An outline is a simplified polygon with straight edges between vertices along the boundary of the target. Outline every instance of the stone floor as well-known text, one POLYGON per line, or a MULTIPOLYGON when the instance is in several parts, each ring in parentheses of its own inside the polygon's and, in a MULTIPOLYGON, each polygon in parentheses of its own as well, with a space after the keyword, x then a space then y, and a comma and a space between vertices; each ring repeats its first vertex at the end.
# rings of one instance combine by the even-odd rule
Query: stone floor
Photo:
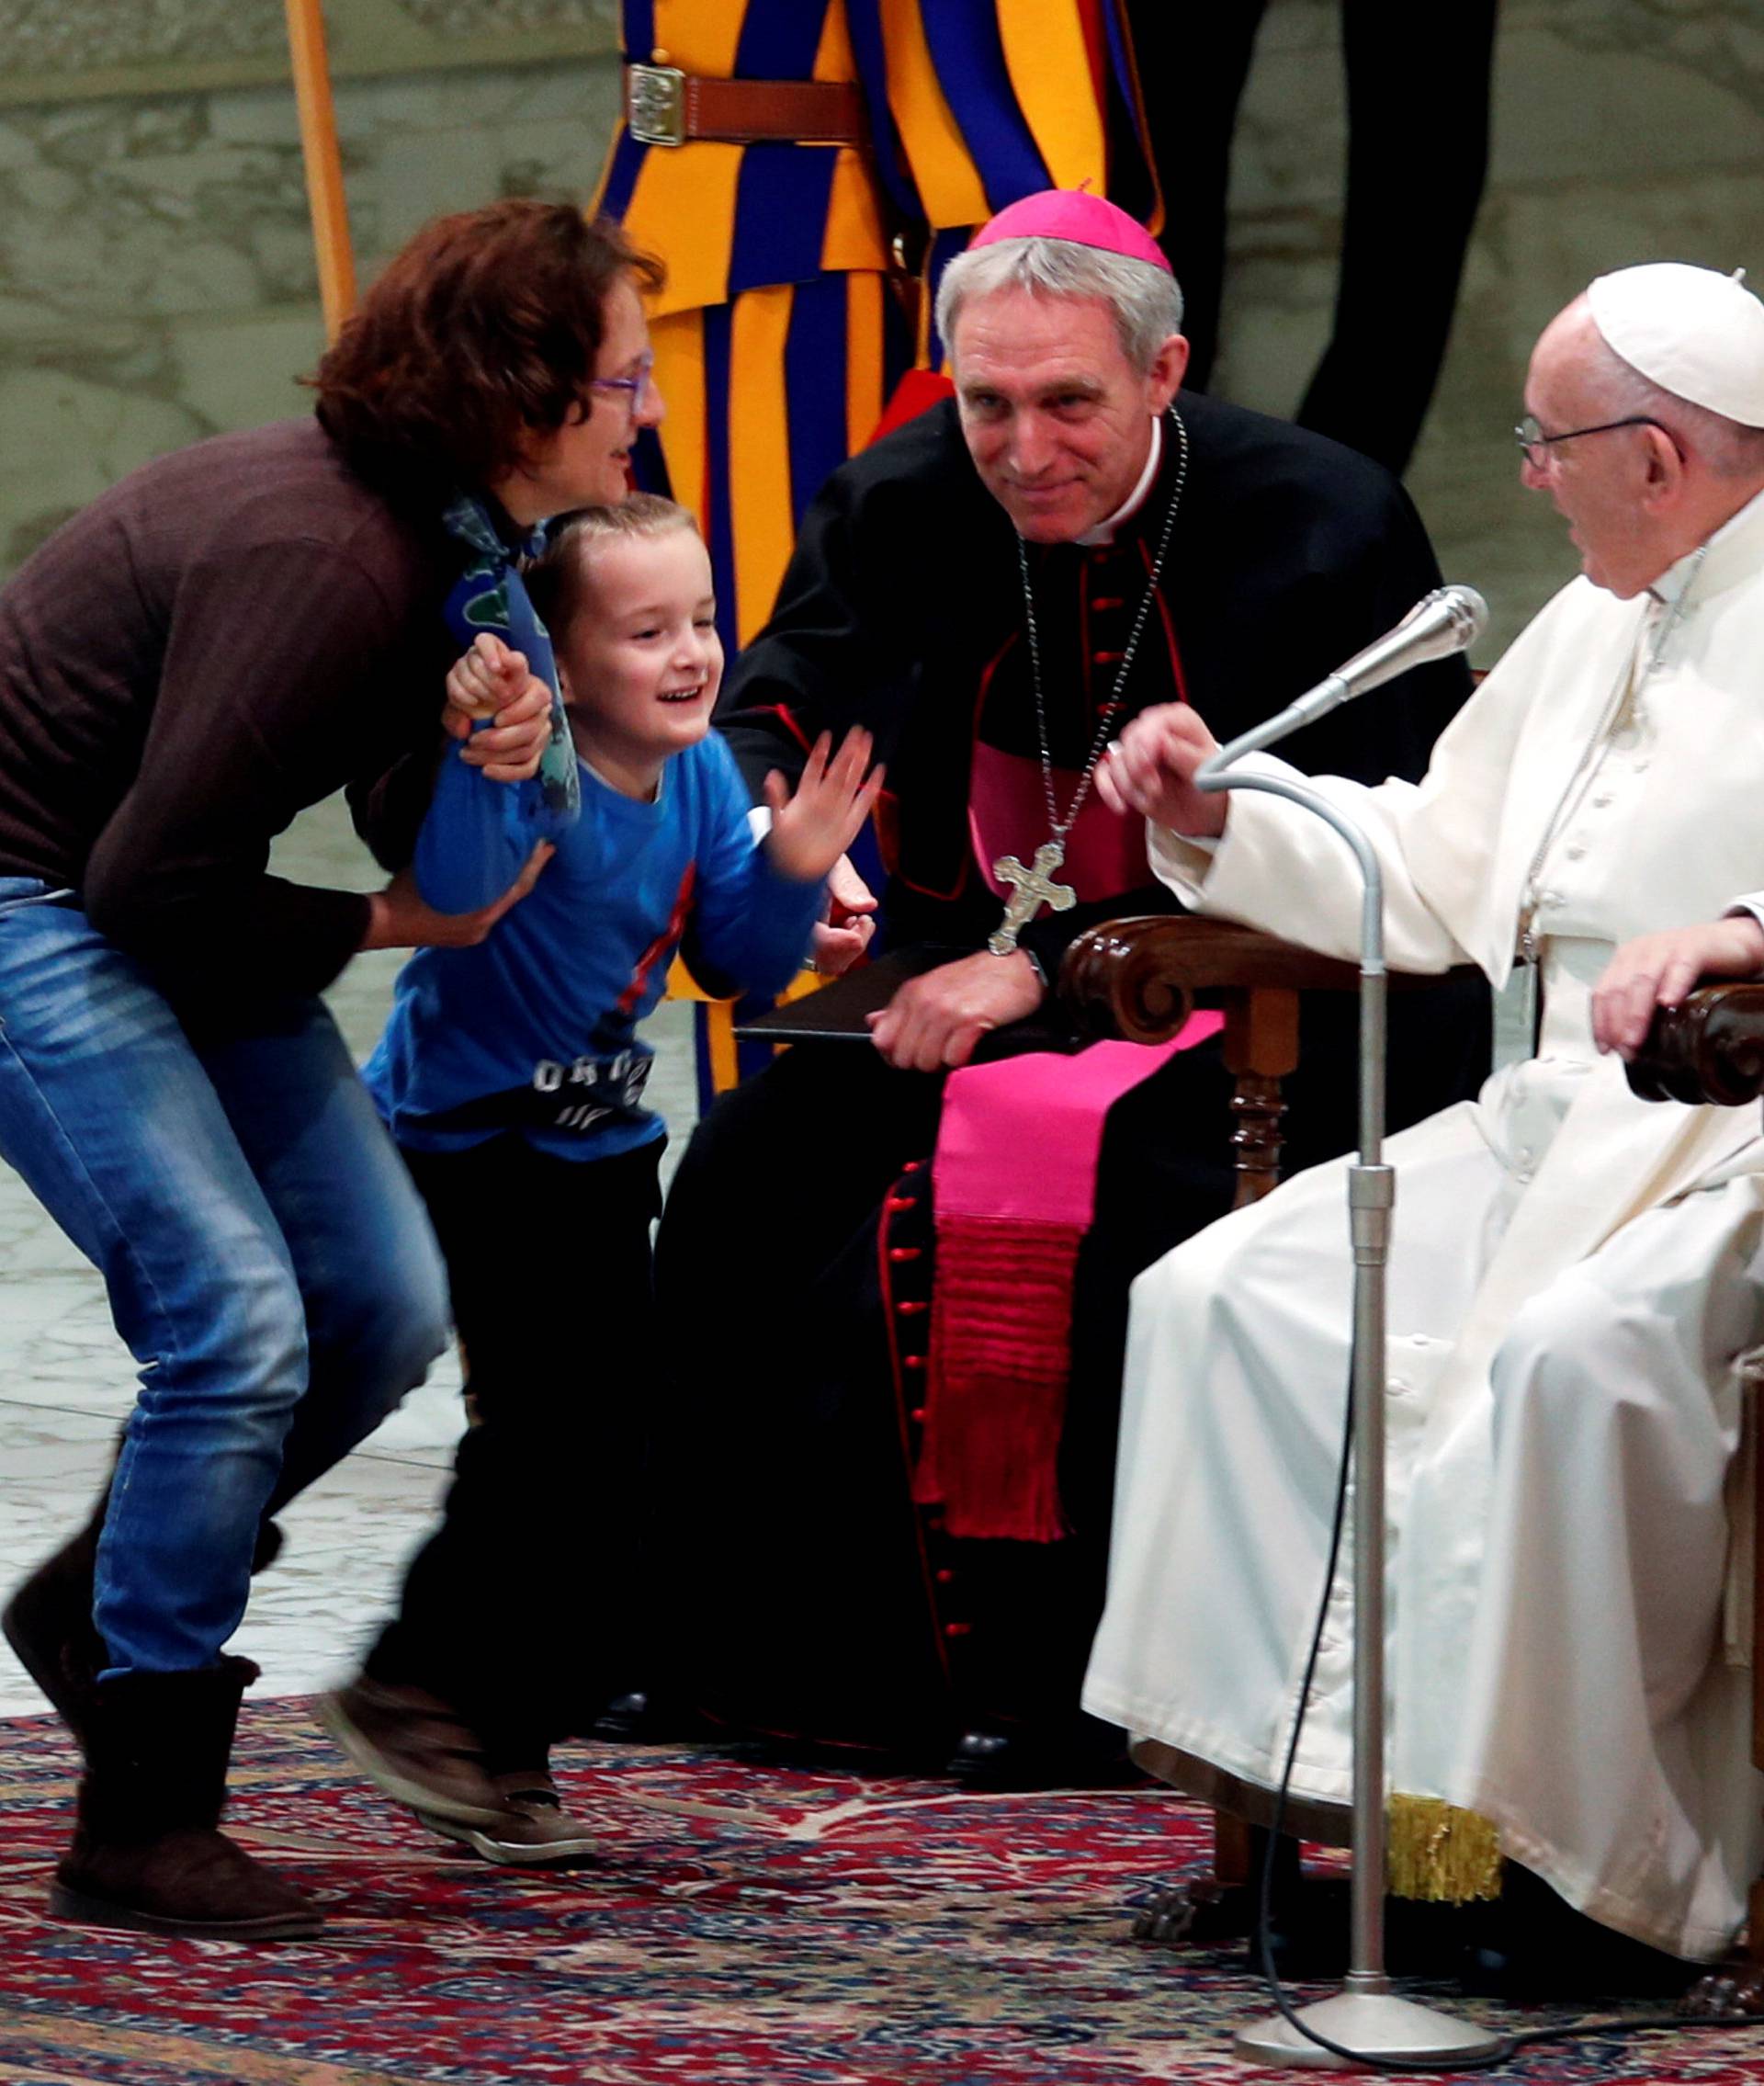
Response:
MULTIPOLYGON (((101 1283, 8 1168, 0 1163, 0 1590, 9 1586, 82 1520, 104 1472, 118 1424, 133 1403, 133 1362, 111 1325, 101 1283)), ((424 1527, 443 1486, 459 1422, 458 1366, 449 1358, 369 1441, 281 1517, 288 1539, 280 1560, 256 1583, 249 1614, 233 1647, 264 1667, 263 1692, 308 1693, 338 1672, 387 1604, 402 1559, 424 1527)), ((325 805, 302 817, 277 850, 277 868, 300 880, 358 888, 373 882, 373 870, 337 805, 325 805)), ((665 1005, 649 1026, 659 1061, 648 1094, 673 1127, 676 1152, 695 1115, 688 1007, 665 1005)), ((352 964, 331 997, 353 1049, 365 1056, 382 1021, 399 957, 375 953, 352 964)), ((43 1709, 41 1697, 0 1640, 0 1716, 43 1709)))

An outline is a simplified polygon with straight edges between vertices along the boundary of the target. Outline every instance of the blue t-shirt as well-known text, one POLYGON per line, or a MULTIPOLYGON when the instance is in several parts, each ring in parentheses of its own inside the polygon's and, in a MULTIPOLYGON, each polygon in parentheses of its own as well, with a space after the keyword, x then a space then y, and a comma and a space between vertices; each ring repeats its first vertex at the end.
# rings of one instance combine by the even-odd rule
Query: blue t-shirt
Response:
MULTIPOLYGON (((457 1151, 513 1128, 541 1149, 571 1158, 604 1158, 661 1136, 664 1126, 640 1101, 652 1054, 636 1030, 661 996, 673 954, 690 921, 695 955, 745 990, 775 993, 795 974, 808 944, 823 888, 778 877, 750 830, 750 799, 721 736, 715 733, 668 759, 655 802, 635 802, 581 765, 582 811, 533 888, 476 947, 419 949, 398 974, 391 1015, 363 1076, 397 1140, 418 1151, 457 1151)), ((522 787, 495 783, 451 754, 419 839, 415 875, 424 899, 449 911, 469 911, 499 896, 518 873, 529 838, 520 822, 501 813, 522 787)))

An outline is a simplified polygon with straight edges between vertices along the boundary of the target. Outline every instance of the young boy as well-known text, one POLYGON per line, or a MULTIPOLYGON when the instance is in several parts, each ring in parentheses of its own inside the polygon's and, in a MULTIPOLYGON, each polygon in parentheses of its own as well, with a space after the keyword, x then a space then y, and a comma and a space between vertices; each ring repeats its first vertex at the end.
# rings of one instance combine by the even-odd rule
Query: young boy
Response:
MULTIPOLYGON (((810 938, 825 877, 864 823, 879 787, 865 733, 816 748, 794 798, 769 778, 770 831, 756 845, 747 792, 710 719, 722 672, 707 554, 687 514, 669 501, 643 495, 570 517, 526 579, 554 639, 560 685, 579 759, 582 809, 528 894, 478 947, 420 951, 398 977, 391 1018, 364 1073, 424 1195, 447 1261, 473 1423, 460 1444, 442 1523, 409 1567, 397 1616, 324 1715, 344 1749, 387 1792, 492 1861, 560 1865, 590 1852, 587 1832, 562 1811, 548 1770, 548 1748, 614 1671, 634 1544, 633 1502, 654 1362, 649 1243, 665 1126, 641 1104, 651 1056, 636 1030, 660 996, 676 944, 702 975, 738 990, 777 991, 796 971, 810 938)), ((460 764, 438 786, 416 850, 418 888, 440 911, 472 910, 483 887, 503 890, 532 848, 519 787, 460 764)), ((485 633, 448 675, 454 706, 488 715, 526 687, 526 663, 485 633)))

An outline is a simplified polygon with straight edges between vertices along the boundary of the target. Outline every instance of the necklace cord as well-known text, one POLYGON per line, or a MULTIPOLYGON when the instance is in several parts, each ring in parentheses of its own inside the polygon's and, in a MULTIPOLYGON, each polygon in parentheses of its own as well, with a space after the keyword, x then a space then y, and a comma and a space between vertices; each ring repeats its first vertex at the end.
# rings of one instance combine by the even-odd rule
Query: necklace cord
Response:
POLYGON ((1172 403, 1167 410, 1174 430, 1178 453, 1176 474, 1148 580, 1107 701, 1102 706, 1099 722, 1071 801, 1062 818, 1057 811, 1033 587, 1025 540, 1019 533, 1016 544, 1023 595, 1033 693, 1045 801, 1052 840, 1063 844, 1089 793, 1103 748, 1112 735, 1123 688, 1159 589, 1185 482, 1189 461, 1189 439, 1182 419, 1172 403))

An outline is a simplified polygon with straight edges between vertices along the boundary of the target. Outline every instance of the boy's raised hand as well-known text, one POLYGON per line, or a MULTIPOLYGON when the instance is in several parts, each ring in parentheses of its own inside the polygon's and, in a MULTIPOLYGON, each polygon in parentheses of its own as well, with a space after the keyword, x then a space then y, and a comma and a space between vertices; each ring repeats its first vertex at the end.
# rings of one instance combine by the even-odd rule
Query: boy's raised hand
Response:
POLYGON ((504 782, 525 781, 536 774, 551 735, 551 692, 543 681, 529 672, 526 655, 510 648, 492 633, 481 631, 448 672, 443 723, 450 737, 462 741, 461 758, 482 768, 490 779, 504 782), (475 722, 490 718, 495 722, 474 731, 475 722))
POLYGON ((880 765, 869 771, 873 740, 866 731, 856 727, 848 733, 836 753, 831 752, 831 735, 823 732, 816 742, 793 797, 782 774, 773 770, 764 780, 764 799, 773 814, 771 829, 763 843, 772 866, 779 875, 799 882, 820 882, 844 855, 870 814, 886 773, 880 765))

